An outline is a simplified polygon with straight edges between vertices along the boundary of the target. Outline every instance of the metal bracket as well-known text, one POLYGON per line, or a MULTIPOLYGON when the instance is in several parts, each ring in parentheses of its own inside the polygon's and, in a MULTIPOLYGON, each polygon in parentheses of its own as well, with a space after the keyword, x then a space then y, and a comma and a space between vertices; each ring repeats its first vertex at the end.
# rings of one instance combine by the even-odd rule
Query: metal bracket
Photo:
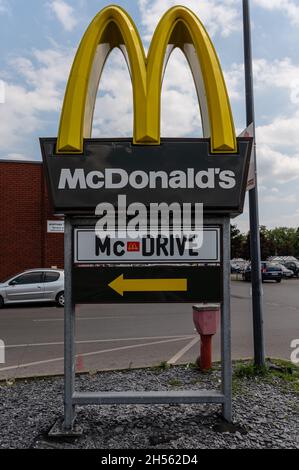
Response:
POLYGON ((75 423, 74 422, 70 429, 67 429, 63 420, 64 419, 58 418, 55 423, 48 433, 48 437, 53 439, 66 438, 77 438, 82 436, 83 435, 83 431, 82 427, 81 427, 75 423))

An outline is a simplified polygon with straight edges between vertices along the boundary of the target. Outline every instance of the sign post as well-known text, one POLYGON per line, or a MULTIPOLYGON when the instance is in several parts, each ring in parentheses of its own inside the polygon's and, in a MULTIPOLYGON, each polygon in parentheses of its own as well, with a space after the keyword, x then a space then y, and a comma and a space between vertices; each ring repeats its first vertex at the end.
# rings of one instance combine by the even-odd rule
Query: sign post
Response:
MULTIPOLYGON (((210 300, 215 299, 221 303, 221 346, 222 382, 221 391, 209 391, 205 390, 166 392, 75 392, 75 312, 73 274, 73 262, 74 234, 78 227, 84 227, 96 221, 90 219, 71 217, 66 217, 65 224, 65 396, 64 401, 65 405, 64 430, 66 434, 76 434, 76 427, 74 427, 75 411, 76 404, 80 406, 94 404, 102 405, 121 404, 157 404, 178 403, 182 404, 215 403, 221 404, 223 416, 229 423, 232 419, 231 398, 231 354, 230 299, 230 217, 212 218, 204 218, 205 226, 216 225, 221 229, 221 247, 222 255, 221 260, 222 274, 219 278, 221 294, 215 294, 210 300)), ((131 303, 131 300, 125 301, 119 293, 115 293, 114 303, 131 303)), ((179 297, 186 287, 185 283, 174 286, 179 297)), ((194 298, 190 297, 189 301, 202 301, 202 294, 198 293, 194 298)), ((197 291, 200 292, 200 282, 197 282, 197 291)), ((107 302, 105 298, 101 298, 103 303, 107 302)), ((148 268, 144 267, 143 271, 147 272, 148 268)), ((166 289, 169 296, 169 285, 166 289)), ((175 265, 175 271, 180 269, 175 265)), ((163 267, 159 266, 160 273, 163 267)), ((163 301, 168 301, 166 296, 163 301)), ((152 291, 150 297, 154 296, 152 291)), ((136 270, 133 265, 132 270, 136 270)), ((156 286, 154 290, 156 294, 156 286)))
POLYGON ((228 422, 232 420, 231 397, 230 255, 230 219, 243 211, 252 143, 251 137, 236 138, 231 109, 221 68, 211 41, 201 22, 190 10, 184 7, 172 7, 159 22, 146 60, 136 26, 130 17, 120 7, 112 6, 103 9, 92 22, 83 38, 74 61, 65 96, 58 138, 41 138, 41 147, 48 185, 55 213, 65 217, 65 413, 62 427, 52 430, 52 434, 76 435, 78 431, 75 426, 75 407, 84 405, 194 403, 217 403, 222 405, 223 416, 228 422), (100 303, 127 304, 134 303, 215 302, 221 305, 221 346, 222 384, 220 392, 204 390, 128 392, 77 392, 75 388, 75 307, 77 303, 100 303), (90 139, 92 119, 99 79, 108 54, 115 47, 125 48, 132 78, 135 118, 133 139, 90 139), (198 93, 203 121, 204 139, 160 139, 160 93, 167 56, 176 47, 180 47, 190 63, 198 93))

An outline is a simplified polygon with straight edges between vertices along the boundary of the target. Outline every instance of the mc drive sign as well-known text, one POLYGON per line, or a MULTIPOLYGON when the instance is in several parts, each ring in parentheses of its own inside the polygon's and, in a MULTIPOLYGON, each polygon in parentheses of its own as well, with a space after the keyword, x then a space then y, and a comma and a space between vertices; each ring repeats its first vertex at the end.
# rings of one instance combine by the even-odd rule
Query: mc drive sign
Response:
POLYGON ((193 235, 183 236, 170 235, 166 236, 160 235, 156 236, 146 235, 134 239, 129 237, 117 238, 106 237, 104 238, 99 237, 94 229, 75 229, 75 248, 74 252, 75 256, 74 262, 78 264, 125 263, 143 264, 150 263, 182 263, 186 262, 191 263, 220 263, 220 228, 210 226, 202 228, 201 232, 193 235))

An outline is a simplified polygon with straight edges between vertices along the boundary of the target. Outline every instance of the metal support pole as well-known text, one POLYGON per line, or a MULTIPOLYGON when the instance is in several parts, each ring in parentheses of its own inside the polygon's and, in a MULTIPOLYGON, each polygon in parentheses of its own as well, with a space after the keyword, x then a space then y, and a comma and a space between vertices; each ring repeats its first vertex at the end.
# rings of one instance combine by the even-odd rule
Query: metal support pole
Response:
POLYGON ((230 219, 225 217, 223 225, 223 299, 221 321, 221 345, 222 367, 222 393, 225 398, 222 408, 223 416, 226 421, 231 422, 232 420, 232 375, 231 352, 231 330, 230 297, 230 219))
POLYGON ((67 431, 71 431, 73 427, 75 416, 75 407, 73 404, 72 398, 75 390, 75 309, 72 298, 72 265, 73 255, 72 242, 73 230, 70 218, 65 218, 64 251, 65 292, 64 293, 65 297, 64 316, 64 400, 64 429, 67 431))
POLYGON ((265 365, 265 350, 264 343, 263 320, 262 286, 261 263, 260 237, 259 230, 259 215, 258 196, 257 177, 256 154, 255 131, 255 118, 254 101, 253 80, 252 57, 251 25, 250 20, 250 15, 249 0, 243 0, 244 45, 245 78, 246 94, 246 104, 247 126, 253 123, 254 135, 254 152, 255 174, 255 187, 249 191, 250 232, 251 266, 252 298, 253 323, 254 345, 254 361, 256 366, 261 367, 265 365))

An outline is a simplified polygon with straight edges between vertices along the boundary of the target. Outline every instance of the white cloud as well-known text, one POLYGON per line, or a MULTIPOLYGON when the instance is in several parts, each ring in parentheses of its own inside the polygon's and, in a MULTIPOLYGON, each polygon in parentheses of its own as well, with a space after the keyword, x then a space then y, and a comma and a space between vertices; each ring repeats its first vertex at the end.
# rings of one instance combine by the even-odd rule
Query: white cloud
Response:
MULTIPOLYGON (((299 93, 299 65, 295 64, 289 57, 278 60, 270 61, 263 59, 254 60, 254 76, 256 95, 256 100, 263 100, 267 94, 265 109, 268 115, 263 117, 269 121, 263 125, 259 125, 256 130, 257 140, 257 154, 259 165, 259 178, 263 185, 268 182, 273 186, 273 180, 282 183, 299 179, 299 113, 298 109, 299 93), (276 110, 268 102, 270 91, 273 96, 282 96, 284 90, 286 93, 285 106, 276 110)), ((226 74, 229 88, 231 83, 231 92, 233 97, 242 96, 244 84, 244 69, 242 64, 234 64, 230 71, 226 74)))
POLYGON ((281 204, 294 204, 297 202, 297 198, 295 194, 286 196, 282 196, 281 194, 275 195, 271 195, 271 194, 263 197, 262 200, 263 203, 272 204, 278 203, 281 204))
POLYGON ((224 71, 224 75, 229 96, 230 100, 239 100, 244 97, 244 69, 243 65, 233 63, 228 71, 224 71))
POLYGON ((6 0, 0 0, 0 14, 5 14, 10 12, 8 4, 6 0))
POLYGON ((73 51, 57 50, 48 49, 50 50, 35 50, 29 58, 20 57, 11 61, 11 71, 10 76, 6 73, 6 102, 0 106, 0 150, 1 154, 9 152, 19 154, 19 146, 24 145, 24 140, 36 131, 44 132, 47 126, 50 113, 60 111, 66 82, 69 72, 73 55, 73 51), (15 82, 15 77, 22 81, 22 85, 15 82))
POLYGON ((297 105, 299 101, 299 65, 294 63, 290 58, 286 57, 280 60, 275 60, 271 62, 264 59, 258 59, 254 61, 254 76, 257 87, 265 89, 266 88, 274 87, 288 90, 290 98, 290 102, 297 105))
POLYGON ((120 50, 114 50, 109 59, 105 67, 100 83, 98 97, 96 103, 93 126, 93 137, 123 137, 127 136, 131 137, 133 134, 133 99, 131 82, 127 66, 120 50))
POLYGON ((281 116, 276 118, 270 123, 266 125, 260 126, 257 129, 257 140, 263 145, 292 154, 293 153, 297 153, 299 148, 299 112, 295 112, 294 114, 286 116, 281 116))
POLYGON ((69 4, 62 0, 53 0, 50 6, 57 18, 61 23, 66 31, 67 31, 71 32, 78 22, 74 15, 74 11, 73 7, 69 5, 69 4))
POLYGON ((162 91, 161 106, 161 135, 165 137, 182 137, 194 134, 199 137, 202 135, 202 129, 199 105, 195 87, 190 69, 182 53, 178 50, 173 52, 166 70, 162 91))
MULTIPOLYGON (((298 109, 299 87, 299 65, 295 64, 291 59, 286 57, 280 60, 269 61, 265 59, 260 59, 254 60, 254 76, 256 95, 256 100, 264 99, 265 93, 280 94, 284 91, 289 95, 289 99, 286 98, 284 108, 275 109, 267 103, 267 123, 263 125, 259 125, 256 130, 257 140, 257 155, 259 167, 259 180, 264 186, 267 182, 273 185, 273 181, 281 183, 298 180, 299 176, 299 113, 298 109)), ((244 81, 244 69, 242 64, 234 64, 227 74, 228 87, 231 82, 233 97, 238 97, 243 93, 244 81)))
MULTIPOLYGON (((25 140, 34 133, 46 131, 50 121, 57 128, 66 82, 74 54, 74 50, 63 50, 55 48, 47 50, 34 50, 30 56, 16 58, 11 62, 12 72, 10 77, 5 72, 6 92, 6 103, 0 106, 0 151, 1 155, 14 154, 21 155, 25 140), (18 76, 18 82, 13 78, 18 76)), ((262 184, 272 181, 280 183, 299 179, 299 113, 295 107, 293 112, 281 114, 268 123, 257 128, 259 174, 262 184)), ((161 136, 201 136, 201 125, 197 97, 190 70, 181 52, 175 51, 171 58, 166 72, 162 95, 161 136)), ((111 137, 132 136, 133 110, 132 88, 125 60, 119 61, 119 51, 115 51, 110 58, 104 70, 95 112, 93 137, 111 137)), ((262 93, 264 88, 285 88, 290 94, 290 103, 293 90, 290 84, 299 76, 299 67, 286 57, 279 61, 270 62, 263 59, 255 61, 256 84, 262 93)), ((225 74, 231 99, 239 99, 243 92, 243 65, 233 64, 232 68, 225 74)))
POLYGON ((4 81, 2 80, 0 80, 0 104, 4 104, 5 102, 5 98, 6 100, 5 95, 6 95, 5 91, 5 87, 6 85, 4 81))
MULTIPOLYGON (((240 30, 241 26, 239 4, 238 0, 201 0, 200 2, 197 0, 187 0, 180 2, 180 4, 189 8, 196 13, 207 29, 210 35, 212 36, 218 33, 225 37, 236 31, 240 30)), ((150 40, 157 24, 160 19, 167 10, 178 3, 177 0, 138 0, 142 23, 145 29, 145 39, 150 40)))
MULTIPOLYGON (((161 135, 165 137, 173 137, 188 136, 195 132, 196 136, 201 136, 201 122, 199 106, 192 76, 188 65, 181 52, 175 51, 172 55, 167 68, 163 85, 161 105, 161 135)), ((124 59, 120 60, 121 52, 114 51, 105 67, 100 86, 100 93, 97 99, 94 121, 93 132, 93 137, 108 136, 132 136, 133 110, 132 88, 130 79, 124 59)))
POLYGON ((282 13, 286 14, 290 21, 293 25, 298 26, 299 24, 299 6, 297 1, 291 0, 254 0, 255 4, 265 9, 272 11, 277 10, 282 13))
POLYGON ((295 152, 291 155, 277 151, 267 145, 258 143, 257 152, 259 181, 263 184, 268 181, 271 185, 279 183, 281 184, 299 179, 299 153, 295 152))
MULTIPOLYGON (((287 210, 283 211, 277 211, 277 202, 273 206, 273 210, 269 210, 269 207, 267 207, 267 213, 265 213, 263 217, 262 224, 267 226, 268 229, 279 227, 293 227, 298 228, 299 224, 299 210, 294 210, 293 206, 290 214, 287 210)), ((287 203, 286 206, 287 209, 287 203)))
MULTIPOLYGON (((275 88, 288 91, 289 97, 289 102, 285 105, 298 105, 299 101, 299 64, 294 63, 288 56, 279 60, 270 61, 265 59, 255 59, 253 62, 253 69, 255 89, 258 92, 264 93, 262 92, 275 88)), ((233 63, 228 71, 225 72, 225 76, 229 93, 231 99, 239 99, 243 97, 244 89, 244 65, 233 63)))
MULTIPOLYGON (((1 126, 0 131, 0 151, 19 154, 22 142, 32 134, 46 129, 50 119, 58 120, 63 98, 64 86, 67 79, 74 51, 64 51, 54 48, 47 50, 35 50, 30 57, 18 57, 11 62, 13 72, 10 77, 5 74, 6 88, 6 103, 0 107, 1 126), (18 83, 14 80, 13 76, 18 76, 18 83), (53 118, 53 111, 57 117, 53 118)), ((161 126, 162 136, 178 136, 201 135, 201 123, 197 97, 190 70, 182 54, 176 51, 172 56, 167 70, 163 87, 161 126)), ((93 136, 133 136, 133 105, 131 84, 125 61, 120 63, 118 53, 114 51, 105 69, 100 85, 100 91, 95 111, 93 136)), ((186 5, 197 11, 203 21, 208 20, 214 32, 218 31, 225 35, 229 32, 221 29, 220 13, 223 8, 223 3, 215 0, 216 12, 208 7, 208 1, 203 1, 199 12, 197 2, 185 2, 186 5)), ((51 7, 66 29, 70 30, 74 25, 73 8, 61 0, 51 1, 51 7)), ((161 7, 166 9, 176 2, 161 1, 163 2, 150 2, 159 19, 161 7)), ((225 0, 229 15, 232 20, 235 16, 233 7, 234 1, 225 0)), ((228 75, 228 83, 232 90, 232 97, 236 97, 234 78, 228 75)), ((229 26, 230 32, 234 29, 233 21, 229 26)), ((145 5, 149 6, 149 2, 140 1, 145 5)), ((4 70, 0 75, 4 76, 4 70)), ((145 15, 142 20, 146 21, 145 15)))

